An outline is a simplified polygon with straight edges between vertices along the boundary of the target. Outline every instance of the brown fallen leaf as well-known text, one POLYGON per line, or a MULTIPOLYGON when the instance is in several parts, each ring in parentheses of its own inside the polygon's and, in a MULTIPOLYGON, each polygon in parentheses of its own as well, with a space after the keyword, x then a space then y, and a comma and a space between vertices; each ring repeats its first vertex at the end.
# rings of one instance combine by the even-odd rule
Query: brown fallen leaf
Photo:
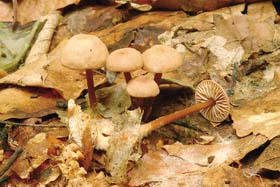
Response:
MULTIPOLYGON (((43 55, 40 59, 25 65, 21 68, 15 72, 5 77, 0 80, 0 84, 13 84, 21 86, 28 86, 37 87, 52 88, 62 95, 66 100, 73 98, 77 98, 86 87, 85 75, 83 75, 81 71, 73 70, 67 68, 63 66, 60 62, 60 57, 61 51, 66 42, 67 41, 62 41, 59 46, 49 53, 48 57, 43 55)), ((97 74, 94 77, 96 86, 106 81, 105 76, 101 74, 97 74)))
POLYGON ((61 97, 54 93, 50 90, 44 89, 22 88, 18 88, 7 88, 0 90, 0 120, 3 120, 11 118, 21 118, 38 117, 50 114, 55 112, 56 108, 56 101, 62 99, 61 97))
POLYGON ((263 181, 261 177, 257 176, 246 176, 246 175, 242 170, 242 169, 233 168, 226 165, 221 165, 223 166, 212 168, 203 175, 203 187, 225 187, 223 186, 232 187, 237 187, 241 186, 252 187, 264 187, 266 186, 263 181))
POLYGON ((253 167, 259 169, 264 169, 276 171, 280 171, 280 151, 279 153, 280 147, 280 138, 278 137, 277 137, 270 142, 270 143, 261 154, 254 163, 253 167))
POLYGON ((184 160, 201 166, 208 167, 214 167, 219 165, 225 163, 229 164, 233 162, 238 162, 250 152, 256 149, 260 146, 267 142, 267 138, 263 136, 259 135, 260 136, 250 136, 240 139, 232 140, 214 144, 210 145, 196 145, 198 144, 190 145, 184 145, 180 143, 176 143, 172 145, 168 145, 162 146, 170 155, 178 157, 184 160))
MULTIPOLYGON (((35 0, 23 0, 18 2, 17 13, 17 21, 21 22, 23 24, 36 20, 40 17, 46 15, 55 10, 66 7, 67 6, 73 4, 77 4, 81 1, 79 0, 52 0, 48 1, 40 0, 33 1, 35 0)), ((12 21, 13 12, 12 8, 11 3, 5 3, 1 1, 0 4, 0 21, 12 21)))
POLYGON ((240 107, 233 107, 231 112, 232 118, 234 122, 232 127, 236 130, 236 134, 240 137, 244 137, 252 133, 256 135, 259 134, 266 136, 268 139, 272 139, 280 134, 280 125, 279 121, 280 117, 280 106, 279 108, 280 89, 278 88, 271 91, 271 92, 260 97, 258 97, 252 100, 246 100, 240 103, 240 107))

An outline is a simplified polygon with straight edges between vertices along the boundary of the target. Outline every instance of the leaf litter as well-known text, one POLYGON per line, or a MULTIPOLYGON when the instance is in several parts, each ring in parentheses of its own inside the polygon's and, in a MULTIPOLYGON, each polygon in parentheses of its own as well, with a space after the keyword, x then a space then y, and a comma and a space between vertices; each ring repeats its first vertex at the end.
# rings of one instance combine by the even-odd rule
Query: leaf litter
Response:
MULTIPOLYGON (((28 63, 23 64, 18 70, 0 79, 1 88, 0 93, 0 116, 1 120, 16 118, 19 125, 32 123, 30 127, 14 127, 10 123, 9 142, 10 148, 14 149, 19 145, 25 149, 7 173, 9 177, 8 184, 16 186, 20 184, 24 185, 85 186, 222 186, 257 186, 276 185, 280 182, 266 178, 272 170, 277 178, 278 164, 278 110, 278 102, 279 51, 279 25, 274 23, 277 12, 269 1, 249 5, 247 15, 242 14, 243 5, 232 6, 209 12, 198 12, 196 16, 189 16, 182 12, 172 12, 152 11, 145 13, 135 13, 125 6, 93 7, 81 10, 72 10, 75 14, 63 16, 67 18, 46 35, 48 39, 44 45, 42 55, 28 63), (96 72, 95 81, 101 88, 97 90, 99 101, 97 111, 89 112, 86 105, 79 106, 72 100, 68 101, 68 117, 60 122, 31 119, 24 122, 21 118, 39 118, 57 112, 57 101, 65 101, 83 97, 86 86, 84 72, 67 69, 60 62, 60 52, 69 36, 82 32, 89 32, 100 37, 111 51, 120 48, 130 46, 142 51, 156 44, 164 44, 176 48, 184 57, 184 65, 177 70, 163 75, 165 86, 161 85, 161 89, 174 86, 193 89, 201 80, 210 78, 218 82, 225 88, 231 100, 232 108, 230 113, 232 122, 228 118, 221 126, 209 128, 209 123, 199 115, 193 115, 165 129, 184 135, 190 133, 193 139, 185 138, 189 144, 180 143, 181 137, 171 137, 158 131, 149 134, 156 129, 146 124, 141 124, 142 113, 138 110, 129 111, 130 100, 124 91, 121 76, 117 75, 115 85, 109 87, 103 70, 96 72), (38 129, 35 123, 55 124, 55 131, 38 129), (198 134, 196 129, 188 130, 189 126, 198 123, 204 128, 198 134), (253 160, 248 166, 244 160, 249 158, 253 160), (48 46, 53 34, 52 47, 48 46), (12 101, 8 98, 17 93, 12 101), (63 130, 58 126, 69 127, 63 130), (185 124, 180 128, 178 124, 185 124), (153 137, 158 142, 153 142, 153 137)), ((29 11, 20 11, 19 21, 24 22, 37 19, 42 15, 79 1, 55 2, 51 5, 42 3, 30 17, 25 17, 31 9, 23 6, 29 0, 22 0, 18 10, 28 9, 29 11)), ((193 93, 187 97, 173 100, 179 103, 164 106, 167 111, 175 111, 193 103, 193 93)), ((4 9, 0 16, 10 19, 10 8, 0 1, 0 10, 4 9)), ((168 113, 160 107, 156 107, 156 114, 168 113)), ((195 7, 183 7, 177 3, 177 8, 189 10, 195 7)), ((56 17, 55 26, 59 22, 56 17)), ((202 6, 197 9, 206 9, 202 6)), ((144 70, 139 74, 145 74, 144 70)), ((8 153, 6 148, 4 154, 8 153)))

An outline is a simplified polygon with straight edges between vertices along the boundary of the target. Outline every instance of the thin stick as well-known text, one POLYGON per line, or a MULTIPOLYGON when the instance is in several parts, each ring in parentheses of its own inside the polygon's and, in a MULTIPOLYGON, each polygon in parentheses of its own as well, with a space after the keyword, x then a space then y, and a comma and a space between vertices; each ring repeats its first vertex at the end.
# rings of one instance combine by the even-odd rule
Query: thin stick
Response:
POLYGON ((216 100, 210 99, 205 102, 194 105, 179 111, 177 111, 171 114, 164 116, 161 117, 146 124, 142 126, 140 130, 141 131, 140 135, 145 136, 154 130, 163 126, 169 123, 179 119, 188 115, 192 113, 196 112, 200 110, 214 105, 216 100))
POLYGON ((8 161, 0 171, 0 176, 2 176, 12 165, 19 155, 23 152, 23 148, 20 147, 16 148, 16 149, 13 154, 9 159, 8 161))
POLYGON ((50 125, 34 124, 26 124, 13 122, 9 121, 6 121, 0 120, 0 123, 7 124, 13 126, 24 126, 39 127, 43 127, 58 128, 65 128, 68 126, 64 125, 50 125))
POLYGON ((93 110, 96 104, 95 88, 94 87, 93 75, 92 70, 88 69, 87 71, 86 69, 86 76, 88 88, 88 91, 90 106, 93 110))
POLYGON ((2 185, 5 181, 9 179, 9 176, 5 175, 1 178, 0 179, 0 186, 2 186, 2 185))

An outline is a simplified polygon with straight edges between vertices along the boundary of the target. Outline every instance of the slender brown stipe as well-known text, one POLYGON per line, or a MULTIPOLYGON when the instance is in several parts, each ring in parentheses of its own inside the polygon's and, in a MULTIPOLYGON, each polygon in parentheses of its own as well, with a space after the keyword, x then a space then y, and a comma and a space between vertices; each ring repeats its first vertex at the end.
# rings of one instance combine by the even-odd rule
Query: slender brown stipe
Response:
POLYGON ((92 70, 86 70, 86 77, 88 88, 88 93, 90 106, 93 110, 95 106, 96 104, 96 99, 95 90, 93 78, 93 74, 92 70))

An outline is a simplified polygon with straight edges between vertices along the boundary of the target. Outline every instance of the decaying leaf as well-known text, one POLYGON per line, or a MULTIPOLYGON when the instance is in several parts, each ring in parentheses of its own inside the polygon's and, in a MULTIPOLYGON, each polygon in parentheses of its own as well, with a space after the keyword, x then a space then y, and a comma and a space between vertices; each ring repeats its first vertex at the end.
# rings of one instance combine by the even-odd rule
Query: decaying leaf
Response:
POLYGON ((234 122, 233 124, 233 128, 236 129, 236 134, 241 137, 247 136, 252 133, 256 135, 259 134, 263 135, 270 139, 280 135, 280 131, 279 129, 280 125, 279 121, 280 117, 279 107, 280 89, 275 89, 269 93, 251 100, 246 100, 240 103, 240 107, 233 107, 231 114, 234 122))
POLYGON ((0 91, 0 119, 3 120, 11 118, 21 118, 38 117, 50 114, 55 113, 56 109, 56 101, 62 99, 61 97, 54 93, 50 90, 44 89, 22 88, 18 88, 5 88, 0 91), (11 95, 12 97, 14 99, 11 99, 11 95))
POLYGON ((41 24, 43 24, 39 21, 38 21, 31 23, 18 27, 17 30, 13 31, 12 24, 0 22, 0 69, 4 71, 12 71, 17 69, 20 64, 23 60, 30 47, 30 46, 34 39, 39 29, 41 24))
POLYGON ((126 110, 131 104, 130 98, 125 89, 124 85, 119 84, 113 86, 100 89, 96 91, 96 95, 98 99, 98 103, 96 107, 96 109, 100 114, 106 118, 109 118, 120 114, 126 110))
MULTIPOLYGON (((73 4, 77 4, 81 1, 79 0, 52 0, 48 1, 40 0, 32 1, 34 0, 22 0, 24 1, 20 1, 19 0, 17 13, 18 13, 17 17, 17 21, 22 22, 20 23, 25 23, 38 19, 42 16, 46 15, 55 10, 66 7, 67 6, 73 4)), ((13 12, 12 9, 11 3, 5 3, 1 1, 0 4, 0 21, 12 21, 13 12)))
POLYGON ((270 144, 265 149, 257 160, 254 162, 254 166, 252 167, 259 169, 265 169, 275 171, 280 171, 280 152, 279 154, 280 146, 280 138, 278 137, 276 137, 276 138, 272 140, 270 144))
MULTIPOLYGON (((60 57, 61 51, 66 41, 62 41, 60 45, 55 49, 47 56, 44 55, 40 57, 40 59, 25 65, 17 71, 7 76, 0 80, 0 84, 13 84, 23 86, 41 87, 48 88, 53 88, 58 92, 66 99, 77 98, 86 87, 85 75, 82 75, 81 71, 72 70, 67 68, 62 65, 60 61, 60 57), (60 76, 63 75, 63 78, 60 76)), ((106 81, 104 76, 100 74, 96 74, 94 77, 96 86, 106 81)))

